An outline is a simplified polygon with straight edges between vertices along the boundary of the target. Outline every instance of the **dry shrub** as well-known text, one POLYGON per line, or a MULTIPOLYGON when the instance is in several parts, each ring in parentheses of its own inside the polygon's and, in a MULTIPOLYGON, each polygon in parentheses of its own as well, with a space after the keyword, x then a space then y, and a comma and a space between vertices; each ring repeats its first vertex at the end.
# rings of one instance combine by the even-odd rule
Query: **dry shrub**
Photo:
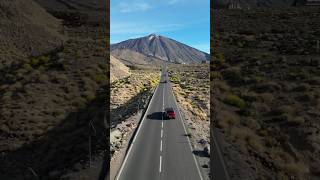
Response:
POLYGON ((230 88, 225 82, 221 81, 214 81, 213 83, 213 87, 216 88, 220 89, 221 91, 226 92, 230 90, 230 88))
POLYGON ((280 168, 286 172, 288 174, 293 175, 293 174, 301 178, 305 176, 305 175, 309 173, 309 169, 308 165, 300 161, 299 162, 295 162, 282 164, 282 166, 280 168))
POLYGON ((240 123, 239 117, 238 117, 234 114, 232 112, 226 111, 221 111, 219 114, 218 122, 218 126, 225 130, 229 129, 234 126, 240 123))
POLYGON ((289 154, 278 148, 273 148, 275 149, 271 149, 270 154, 271 159, 275 166, 289 175, 293 175, 301 178, 302 177, 309 173, 309 169, 308 165, 301 161, 297 161, 289 154))
POLYGON ((249 118, 248 118, 244 120, 244 124, 251 129, 257 130, 261 128, 260 124, 259 124, 257 119, 249 118))
POLYGON ((264 152, 265 150, 265 146, 264 148, 263 142, 262 142, 260 137, 254 134, 251 134, 253 135, 247 137, 247 142, 249 146, 258 152, 264 152))
POLYGON ((274 99, 274 95, 271 93, 261 93, 260 96, 261 101, 267 103, 271 103, 274 99))
POLYGON ((262 142, 260 137, 255 134, 255 132, 248 128, 244 127, 233 127, 230 132, 230 137, 236 142, 240 144, 245 144, 249 146, 258 152, 264 152, 265 150, 265 148, 262 142))
POLYGON ((299 125, 304 123, 305 121, 306 120, 302 117, 293 117, 295 118, 291 118, 290 117, 289 122, 295 125, 299 125))

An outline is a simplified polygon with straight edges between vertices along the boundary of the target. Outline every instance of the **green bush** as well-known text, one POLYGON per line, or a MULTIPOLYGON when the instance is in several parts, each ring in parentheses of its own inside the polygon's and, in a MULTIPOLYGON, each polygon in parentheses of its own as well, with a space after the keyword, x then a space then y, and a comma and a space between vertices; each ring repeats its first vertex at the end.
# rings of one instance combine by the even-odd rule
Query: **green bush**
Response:
POLYGON ((212 72, 211 73, 210 79, 212 80, 215 79, 222 79, 222 76, 220 72, 214 71, 212 72))
POLYGON ((85 91, 83 94, 84 98, 88 101, 92 101, 95 97, 95 93, 92 91, 85 91))
POLYGON ((9 91, 8 91, 4 93, 2 97, 2 100, 6 101, 7 99, 9 102, 9 99, 10 101, 13 94, 13 92, 9 91))
POLYGON ((82 77, 83 85, 84 89, 87 91, 93 91, 95 90, 97 86, 96 82, 95 82, 89 78, 88 77, 84 77, 83 79, 82 77))
POLYGON ((236 95, 231 95, 233 94, 229 95, 224 99, 224 102, 230 105, 237 107, 241 109, 243 109, 247 106, 246 105, 245 101, 236 95))
POLYGON ((34 58, 36 57, 32 58, 31 57, 30 64, 32 67, 33 67, 39 64, 40 60, 39 62, 39 58, 34 58))
POLYGON ((106 74, 104 74, 100 73, 100 74, 95 75, 94 80, 99 84, 103 83, 107 83, 108 79, 106 74))
POLYGON ((169 76, 170 81, 176 84, 180 84, 181 81, 179 76, 175 75, 171 75, 173 76, 169 76))
POLYGON ((87 100, 86 99, 81 97, 78 97, 74 99, 72 103, 73 106, 80 108, 84 108, 86 106, 87 102, 87 100))
POLYGON ((80 59, 81 57, 81 52, 80 51, 76 51, 75 54, 76 59, 80 59))
POLYGON ((214 52, 213 57, 213 64, 216 65, 222 65, 225 61, 225 59, 224 54, 216 52, 214 52))
POLYGON ((31 65, 29 64, 24 64, 23 66, 23 70, 24 69, 29 72, 30 71, 34 70, 33 69, 31 65))
POLYGON ((50 57, 48 56, 41 56, 40 55, 39 60, 41 64, 46 64, 50 61, 50 57))
POLYGON ((61 82, 65 83, 68 82, 68 78, 66 74, 55 74, 51 75, 54 77, 52 79, 54 83, 58 83, 61 82))
POLYGON ((48 56, 38 56, 40 57, 35 57, 31 58, 30 63, 30 65, 35 66, 39 65, 40 64, 46 64, 50 61, 50 57, 48 56))

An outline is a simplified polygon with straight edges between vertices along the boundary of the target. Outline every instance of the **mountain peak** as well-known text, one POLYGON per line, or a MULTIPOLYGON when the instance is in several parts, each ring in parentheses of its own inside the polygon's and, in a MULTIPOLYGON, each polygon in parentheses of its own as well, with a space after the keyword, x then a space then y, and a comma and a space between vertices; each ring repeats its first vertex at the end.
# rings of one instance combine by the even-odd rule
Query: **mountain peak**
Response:
POLYGON ((113 45, 111 47, 111 53, 116 52, 124 51, 128 50, 139 53, 148 57, 156 58, 165 61, 175 63, 183 63, 187 64, 192 63, 200 63, 204 61, 209 61, 209 54, 203 52, 184 44, 169 38, 167 38, 153 33, 149 35, 141 38, 127 40, 113 45))
POLYGON ((151 39, 159 37, 157 34, 153 33, 151 34, 148 36, 147 36, 149 40, 153 40, 151 39))
POLYGON ((148 36, 159 36, 155 33, 153 33, 148 36))

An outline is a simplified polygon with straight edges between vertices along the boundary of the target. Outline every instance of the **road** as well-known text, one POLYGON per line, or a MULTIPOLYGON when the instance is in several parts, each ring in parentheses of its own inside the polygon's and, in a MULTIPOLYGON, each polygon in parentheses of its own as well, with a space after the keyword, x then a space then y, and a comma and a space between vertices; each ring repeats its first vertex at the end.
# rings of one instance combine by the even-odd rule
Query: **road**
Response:
POLYGON ((182 118, 178 109, 177 104, 169 81, 165 67, 161 74, 160 82, 157 87, 152 98, 135 136, 117 176, 116 180, 202 180, 202 175, 195 157, 192 151, 191 145, 186 133, 182 118), (162 113, 166 107, 172 107, 176 112, 176 120, 163 120, 162 113), (167 83, 163 82, 167 79, 167 83))

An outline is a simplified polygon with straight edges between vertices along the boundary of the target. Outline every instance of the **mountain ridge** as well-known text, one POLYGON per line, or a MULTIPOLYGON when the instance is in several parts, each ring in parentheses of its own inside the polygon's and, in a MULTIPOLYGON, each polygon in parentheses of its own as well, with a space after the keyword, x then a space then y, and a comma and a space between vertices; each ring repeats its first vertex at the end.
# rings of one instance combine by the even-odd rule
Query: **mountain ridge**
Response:
POLYGON ((204 61, 209 61, 209 57, 210 55, 197 49, 170 38, 153 33, 147 36, 142 37, 133 39, 129 39, 115 44, 112 44, 110 48, 112 55, 116 52, 127 50, 134 51, 149 57, 153 57, 165 61, 175 63, 187 64, 192 63, 200 63, 204 61))

